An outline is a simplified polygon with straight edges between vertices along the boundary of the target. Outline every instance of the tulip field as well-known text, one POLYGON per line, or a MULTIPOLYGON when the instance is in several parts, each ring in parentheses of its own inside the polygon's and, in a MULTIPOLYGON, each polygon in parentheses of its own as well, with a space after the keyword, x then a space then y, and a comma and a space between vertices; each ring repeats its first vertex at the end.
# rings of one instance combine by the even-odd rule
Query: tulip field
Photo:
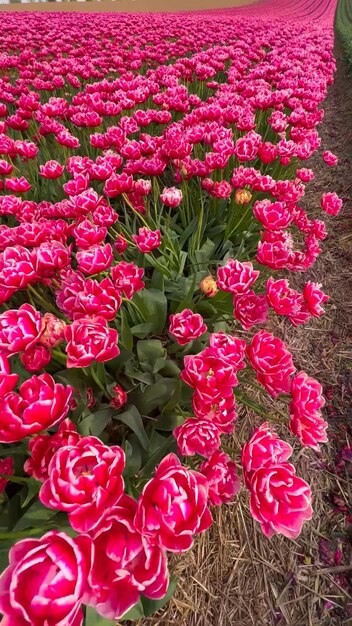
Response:
POLYGON ((301 475, 296 462, 303 456, 317 463, 329 439, 323 386, 309 368, 303 369, 281 331, 310 333, 331 304, 323 285, 310 274, 330 232, 323 219, 338 216, 344 203, 332 185, 321 188, 319 202, 312 207, 304 199, 316 177, 311 158, 328 172, 340 159, 321 141, 325 100, 337 66, 333 55, 335 0, 263 0, 256 4, 230 9, 168 14, 4 12, 0 38, 0 555, 0 626, 105 626, 143 620, 165 607, 179 585, 172 563, 183 558, 219 518, 219 510, 233 511, 242 497, 265 543, 287 537, 294 548, 302 530, 316 526, 314 483, 301 475), (248 412, 253 416, 249 434, 241 425, 248 412), (258 400, 258 394, 266 398, 267 411, 258 400))

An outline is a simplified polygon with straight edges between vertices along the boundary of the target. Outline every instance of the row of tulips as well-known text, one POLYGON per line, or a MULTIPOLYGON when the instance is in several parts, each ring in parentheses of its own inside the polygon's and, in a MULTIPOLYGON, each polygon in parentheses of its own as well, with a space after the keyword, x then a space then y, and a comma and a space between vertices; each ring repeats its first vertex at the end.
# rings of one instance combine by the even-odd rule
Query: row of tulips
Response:
MULTIPOLYGON (((91 626, 150 615, 171 597, 176 581, 168 573, 168 552, 183 553, 212 523, 211 508, 233 502, 242 486, 248 490, 251 513, 268 538, 277 533, 295 539, 313 515, 311 489, 288 461, 295 452, 267 421, 257 427, 240 450, 230 452, 226 439, 234 430, 240 404, 258 408, 250 394, 257 386, 274 399, 287 401, 287 420, 281 428, 295 443, 316 450, 327 441, 322 386, 306 372, 297 370, 287 345, 272 333, 275 314, 294 327, 321 317, 327 297, 320 284, 308 280, 299 291, 290 284, 289 273, 306 272, 315 262, 327 233, 318 207, 302 208, 305 189, 315 175, 306 162, 317 150, 322 150, 322 167, 336 167, 338 158, 322 146, 317 128, 325 116, 321 105, 334 74, 331 2, 295 3, 295 8, 272 0, 246 9, 177 15, 29 14, 6 14, 0 40, 0 478, 4 572, 0 578, 1 626, 91 626)), ((320 211, 338 215, 343 201, 331 190, 323 190, 320 211)))

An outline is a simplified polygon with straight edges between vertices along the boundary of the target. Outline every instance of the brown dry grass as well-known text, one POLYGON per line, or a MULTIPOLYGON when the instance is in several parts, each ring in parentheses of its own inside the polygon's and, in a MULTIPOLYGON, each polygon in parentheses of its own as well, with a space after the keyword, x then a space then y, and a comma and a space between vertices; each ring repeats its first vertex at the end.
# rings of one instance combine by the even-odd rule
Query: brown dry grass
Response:
POLYGON ((36 3, 32 2, 23 4, 19 2, 14 4, 6 5, 0 5, 0 11, 19 11, 24 12, 29 11, 52 12, 124 12, 138 13, 139 12, 167 12, 190 11, 224 8, 252 4, 256 0, 222 0, 219 2, 216 0, 178 0, 174 3, 166 2, 163 0, 109 0, 81 2, 74 1, 68 2, 42 2, 36 3))

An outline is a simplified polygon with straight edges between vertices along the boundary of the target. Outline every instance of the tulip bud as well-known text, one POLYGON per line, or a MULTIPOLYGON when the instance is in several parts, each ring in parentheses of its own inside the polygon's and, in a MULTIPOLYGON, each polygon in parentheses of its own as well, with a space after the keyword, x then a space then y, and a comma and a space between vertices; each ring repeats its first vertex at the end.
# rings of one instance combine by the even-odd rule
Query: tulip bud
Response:
POLYGON ((218 289, 217 284, 214 278, 210 275, 206 277, 201 281, 199 286, 202 292, 208 297, 214 297, 218 291, 218 289))
POLYGON ((115 385, 113 389, 115 396, 110 402, 110 405, 117 409, 119 409, 126 404, 127 400, 127 394, 119 385, 115 385))
POLYGON ((64 334, 66 326, 65 322, 61 320, 51 313, 45 313, 43 317, 43 327, 42 333, 39 340, 40 344, 50 349, 51 349, 57 346, 62 342, 64 338, 64 334))
POLYGON ((44 368, 50 362, 51 358, 51 353, 49 349, 41 344, 27 350, 21 354, 20 358, 23 365, 25 369, 29 372, 36 372, 44 368))
POLYGON ((235 200, 236 204, 243 205, 245 205, 249 203, 252 197, 252 195, 250 191, 246 189, 237 189, 235 193, 235 200))

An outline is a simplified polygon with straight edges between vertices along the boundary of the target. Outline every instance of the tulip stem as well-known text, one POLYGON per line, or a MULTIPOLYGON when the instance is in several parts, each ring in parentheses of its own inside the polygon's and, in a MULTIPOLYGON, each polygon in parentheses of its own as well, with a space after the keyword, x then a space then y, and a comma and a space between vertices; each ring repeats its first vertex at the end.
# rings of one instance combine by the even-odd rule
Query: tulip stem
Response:
POLYGON ((66 363, 67 357, 60 351, 53 349, 52 352, 53 358, 60 363, 64 365, 66 365, 66 363))
POLYGON ((46 526, 39 528, 30 528, 23 531, 13 532, 0 532, 0 540, 15 540, 24 538, 25 540, 28 536, 32 536, 39 535, 43 533, 43 531, 52 530, 53 526, 46 526))
POLYGON ((45 311, 49 310, 55 314, 57 314, 57 312, 55 308, 51 305, 51 303, 46 300, 34 289, 32 285, 28 285, 27 288, 29 292, 33 295, 44 308, 45 311))
POLYGON ((94 366, 93 364, 92 364, 89 370, 89 372, 94 381, 103 393, 106 394, 106 390, 104 386, 98 377, 95 371, 94 366))
POLYGON ((149 230, 150 228, 148 224, 140 212, 136 210, 130 202, 126 194, 122 194, 123 198, 126 203, 139 218, 140 218, 143 223, 148 229, 149 230))
POLYGON ((29 483, 33 483, 33 478, 29 477, 22 477, 11 475, 4 474, 0 473, 0 479, 4 479, 8 481, 8 482, 12 482, 18 484, 23 484, 27 485, 29 483))

